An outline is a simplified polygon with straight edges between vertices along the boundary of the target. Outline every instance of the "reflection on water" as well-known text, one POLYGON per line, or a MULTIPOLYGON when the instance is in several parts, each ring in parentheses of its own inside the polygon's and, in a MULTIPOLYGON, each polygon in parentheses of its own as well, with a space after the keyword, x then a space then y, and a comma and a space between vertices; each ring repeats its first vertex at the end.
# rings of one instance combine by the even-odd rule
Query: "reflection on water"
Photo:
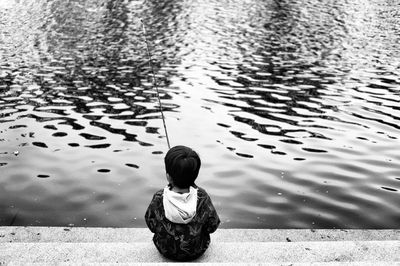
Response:
POLYGON ((100 0, 86 1, 7 0, 0 3, 0 224, 31 225, 118 226, 144 227, 143 214, 154 192, 165 185, 163 155, 167 149, 161 118, 151 76, 140 18, 144 20, 172 145, 189 145, 200 153, 204 164, 198 183, 210 192, 222 218, 224 227, 275 228, 399 228, 400 157, 396 146, 399 136, 400 104, 400 31, 397 26, 400 20, 396 5, 388 1, 340 1, 325 3, 316 0, 272 1, 115 1, 100 0))

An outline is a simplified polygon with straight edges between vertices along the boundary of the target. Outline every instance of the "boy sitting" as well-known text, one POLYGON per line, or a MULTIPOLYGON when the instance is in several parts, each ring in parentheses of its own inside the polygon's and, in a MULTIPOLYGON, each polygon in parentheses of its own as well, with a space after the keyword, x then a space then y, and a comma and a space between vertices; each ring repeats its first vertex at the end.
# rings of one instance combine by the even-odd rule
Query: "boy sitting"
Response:
POLYGON ((164 188, 155 193, 145 215, 146 224, 154 234, 153 241, 159 252, 166 257, 173 260, 184 261, 188 261, 196 259, 204 253, 208 247, 210 242, 210 234, 214 232, 220 224, 220 220, 213 205, 209 196, 204 189, 196 186, 194 182, 198 175, 201 165, 201 161, 197 153, 188 147, 182 146, 175 146, 168 151, 164 159, 167 176, 168 185, 164 188))

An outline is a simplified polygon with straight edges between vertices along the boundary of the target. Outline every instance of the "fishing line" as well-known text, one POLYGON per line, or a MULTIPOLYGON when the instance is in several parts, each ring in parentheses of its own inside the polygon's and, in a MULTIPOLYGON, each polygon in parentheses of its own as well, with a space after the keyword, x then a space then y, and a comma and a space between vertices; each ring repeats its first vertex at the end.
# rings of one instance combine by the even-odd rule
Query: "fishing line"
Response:
POLYGON ((149 59, 149 65, 152 73, 153 79, 153 87, 155 87, 157 95, 159 106, 160 111, 162 118, 164 129, 167 141, 168 148, 170 149, 170 143, 167 129, 164 115, 161 101, 159 91, 157 84, 156 78, 152 62, 152 59, 148 43, 146 36, 146 32, 145 25, 142 19, 140 19, 141 25, 142 23, 142 28, 146 45, 147 54, 149 59))

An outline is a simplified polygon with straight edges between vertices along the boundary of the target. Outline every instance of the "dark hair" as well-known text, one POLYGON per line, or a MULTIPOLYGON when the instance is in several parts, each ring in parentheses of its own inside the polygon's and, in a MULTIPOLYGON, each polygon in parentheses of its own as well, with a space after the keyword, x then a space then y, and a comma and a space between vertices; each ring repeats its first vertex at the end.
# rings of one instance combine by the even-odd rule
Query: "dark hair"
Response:
POLYGON ((201 164, 201 161, 197 153, 190 148, 185 146, 175 146, 168 151, 164 159, 166 171, 172 179, 174 185, 180 188, 187 188, 194 184, 199 172, 201 164))

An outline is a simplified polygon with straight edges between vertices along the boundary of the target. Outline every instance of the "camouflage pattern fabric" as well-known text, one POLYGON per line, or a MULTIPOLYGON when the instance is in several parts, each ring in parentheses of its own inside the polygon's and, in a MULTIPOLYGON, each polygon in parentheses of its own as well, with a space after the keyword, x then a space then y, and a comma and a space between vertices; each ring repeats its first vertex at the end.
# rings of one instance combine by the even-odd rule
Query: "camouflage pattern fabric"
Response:
POLYGON ((214 232, 220 224, 220 220, 208 194, 204 189, 198 187, 198 198, 196 211, 196 215, 190 223, 186 224, 179 224, 169 221, 165 216, 163 205, 163 188, 155 193, 145 215, 146 224, 154 235, 153 240, 155 245, 161 254, 170 259, 181 261, 189 261, 197 258, 203 254, 209 246, 210 240, 210 234, 214 232))

